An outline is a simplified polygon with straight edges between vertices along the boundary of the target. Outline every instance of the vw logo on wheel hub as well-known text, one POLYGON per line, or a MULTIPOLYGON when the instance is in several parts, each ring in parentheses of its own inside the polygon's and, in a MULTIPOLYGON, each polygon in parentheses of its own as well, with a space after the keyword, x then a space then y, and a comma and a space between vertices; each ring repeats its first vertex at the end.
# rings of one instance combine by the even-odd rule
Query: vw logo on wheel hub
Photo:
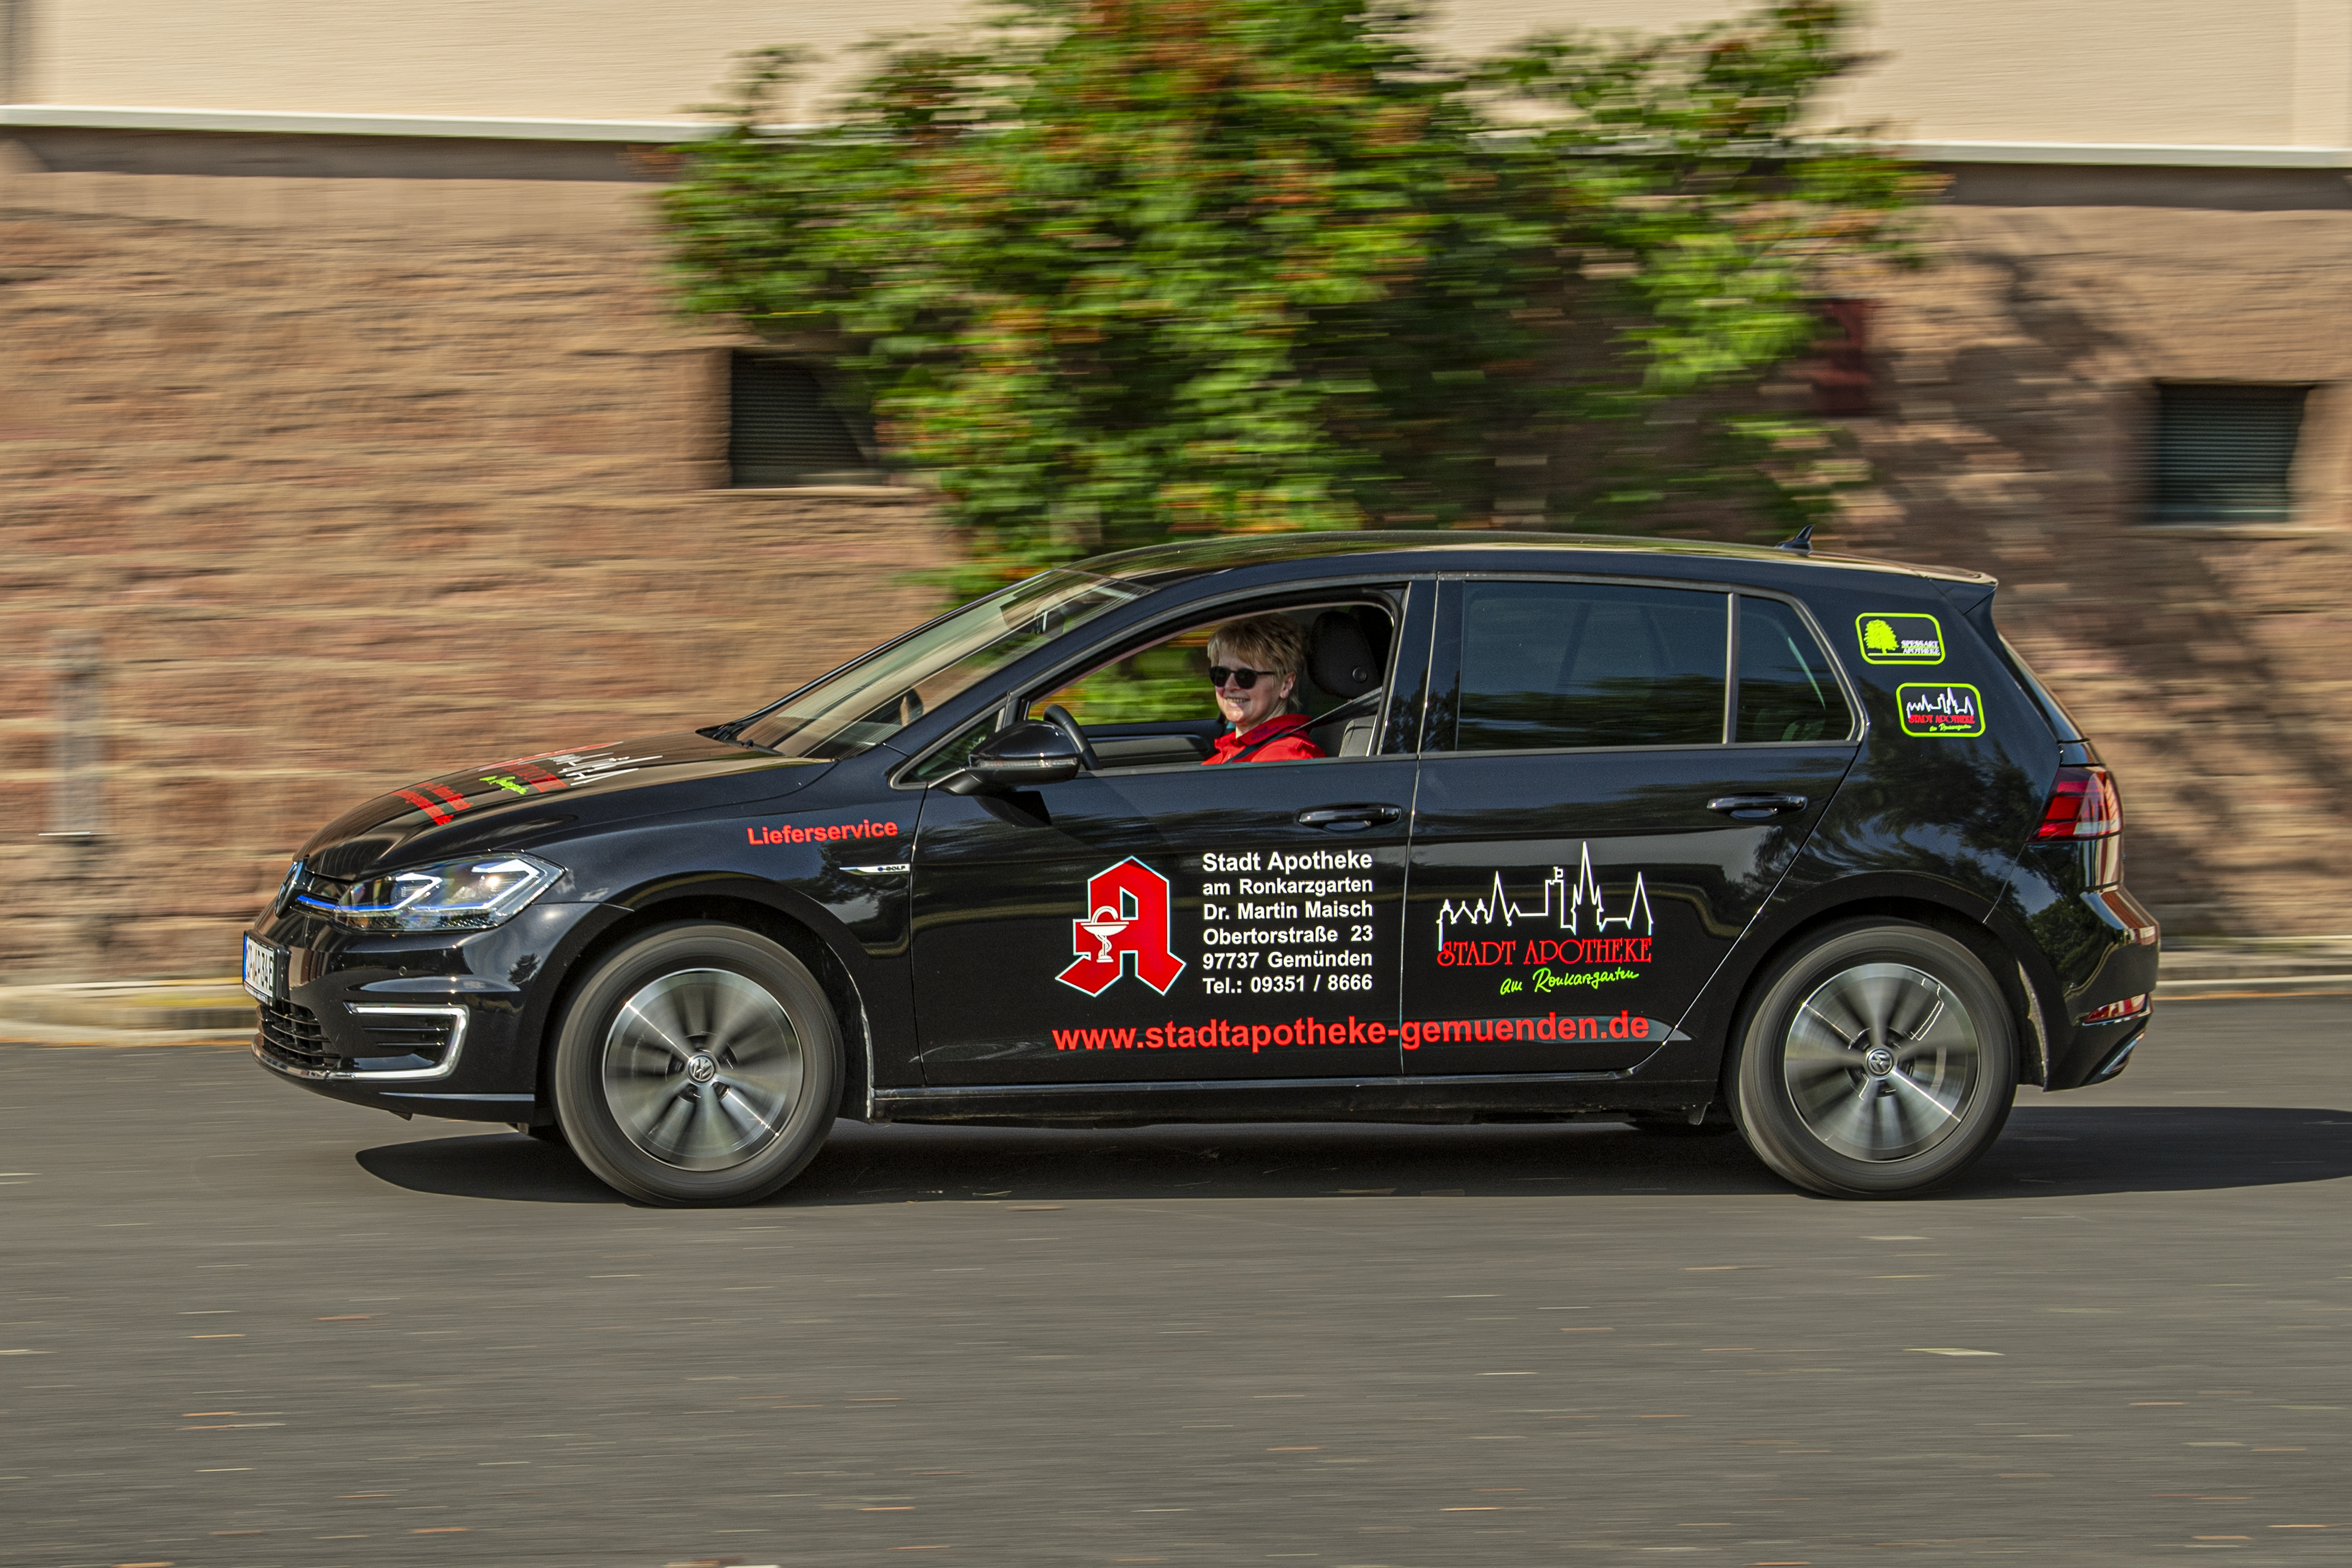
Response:
POLYGON ((709 1054, 698 1052, 688 1058, 685 1068, 691 1080, 698 1084, 710 1082, 718 1074, 719 1065, 709 1054))
POLYGON ((1871 1047, 1865 1054, 1864 1065, 1869 1075, 1874 1078, 1884 1078, 1891 1074, 1895 1065, 1895 1053, 1885 1045, 1878 1045, 1871 1047))

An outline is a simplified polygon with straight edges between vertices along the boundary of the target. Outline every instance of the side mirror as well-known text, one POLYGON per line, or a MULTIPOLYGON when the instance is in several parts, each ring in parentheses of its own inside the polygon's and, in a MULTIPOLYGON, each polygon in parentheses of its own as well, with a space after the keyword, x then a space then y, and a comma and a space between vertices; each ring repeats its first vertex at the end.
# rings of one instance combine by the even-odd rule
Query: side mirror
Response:
POLYGON ((965 796, 1068 780, 1081 772, 1082 762, 1076 742, 1056 723, 1032 721, 1017 723, 989 737, 973 749, 964 767, 942 779, 937 786, 948 793, 965 796))

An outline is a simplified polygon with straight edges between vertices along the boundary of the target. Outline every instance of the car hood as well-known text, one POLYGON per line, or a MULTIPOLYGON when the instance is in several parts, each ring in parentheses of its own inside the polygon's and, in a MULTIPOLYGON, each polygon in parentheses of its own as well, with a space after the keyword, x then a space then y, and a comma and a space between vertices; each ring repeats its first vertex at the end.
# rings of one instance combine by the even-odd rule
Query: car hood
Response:
POLYGON ((788 758, 686 731, 537 753, 459 770, 390 792, 346 813, 320 831, 302 847, 299 858, 316 874, 340 879, 447 857, 520 848, 562 830, 601 826, 660 812, 701 809, 763 800, 795 792, 825 772, 829 763, 788 758))

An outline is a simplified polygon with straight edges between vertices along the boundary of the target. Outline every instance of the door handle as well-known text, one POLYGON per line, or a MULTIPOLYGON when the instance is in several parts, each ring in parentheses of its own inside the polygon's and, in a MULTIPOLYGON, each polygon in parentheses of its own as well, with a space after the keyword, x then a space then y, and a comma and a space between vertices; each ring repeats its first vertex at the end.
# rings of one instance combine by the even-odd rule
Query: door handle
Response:
POLYGON ((1377 825, 1394 823, 1403 815, 1401 807, 1383 804, 1365 804, 1308 809, 1298 813, 1296 819, 1300 825, 1322 827, 1328 831, 1346 833, 1360 832, 1377 825))
POLYGON ((1706 803, 1708 810, 1744 821, 1762 821, 1783 814, 1802 811, 1810 804, 1807 796, 1795 795, 1751 795, 1717 797, 1706 803))

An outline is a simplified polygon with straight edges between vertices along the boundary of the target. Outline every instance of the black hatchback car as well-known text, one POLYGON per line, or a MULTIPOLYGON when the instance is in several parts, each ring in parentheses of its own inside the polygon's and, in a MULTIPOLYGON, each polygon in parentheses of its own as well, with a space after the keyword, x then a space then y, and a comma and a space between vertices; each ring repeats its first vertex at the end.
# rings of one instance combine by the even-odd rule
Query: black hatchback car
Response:
POLYGON ((2115 1077, 2147 1026, 2159 932, 2123 884, 2118 795, 2087 741, 1995 630, 1990 577, 1780 550, 1542 534, 1262 535, 1129 552, 1046 573, 950 612, 742 720, 471 767, 366 803, 313 837, 244 945, 266 1070, 326 1095, 395 1112, 499 1121, 563 1142, 615 1189, 656 1204, 742 1203, 776 1191, 812 1160, 834 1121, 1095 1126, 1188 1121, 1620 1120, 1665 1134, 1736 1130, 1788 1180, 1826 1194, 1903 1195, 1950 1181, 1997 1138, 2021 1082, 2064 1090, 2115 1077), (1305 657, 1292 700, 1317 756, 1202 766, 1223 731, 1205 670, 1216 627, 1270 615, 1305 657))

